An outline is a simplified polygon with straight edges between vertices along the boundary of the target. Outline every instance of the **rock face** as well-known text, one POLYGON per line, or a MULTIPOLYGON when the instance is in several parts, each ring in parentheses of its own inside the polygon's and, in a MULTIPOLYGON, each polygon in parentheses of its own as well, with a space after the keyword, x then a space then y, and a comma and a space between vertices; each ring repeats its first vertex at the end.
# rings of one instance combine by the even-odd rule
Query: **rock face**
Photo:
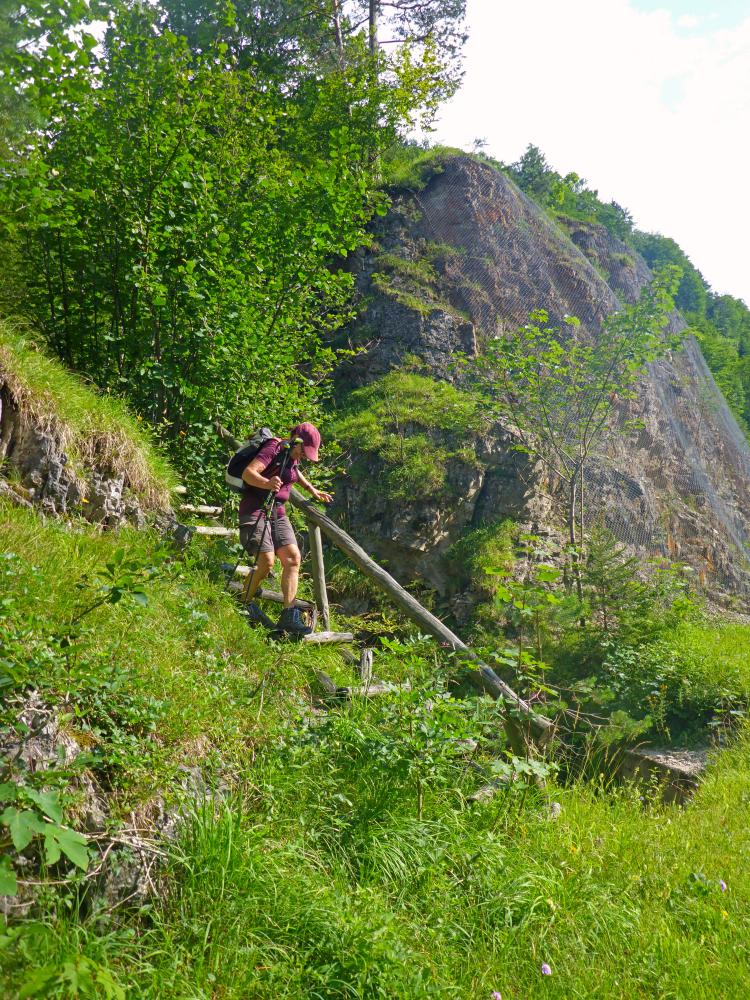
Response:
MULTIPOLYGON (((83 469, 74 469, 66 454, 59 428, 24 411, 0 373, 0 495, 5 494, 17 503, 35 505, 51 515, 63 515, 74 509, 89 521, 107 527, 114 527, 127 522, 143 528, 146 521, 145 512, 135 496, 128 488, 125 475, 102 466, 88 466, 83 469)), ((162 510, 158 518, 166 531, 174 520, 170 510, 162 510)))
MULTIPOLYGON (((38 781, 44 772, 54 772, 62 768, 72 770, 74 775, 68 787, 77 803, 67 819, 77 831, 93 837, 92 846, 101 850, 101 860, 87 873, 86 880, 89 890, 100 904, 110 909, 125 904, 136 906, 145 902, 157 889, 156 873, 164 856, 165 842, 174 839, 182 822, 191 810, 220 799, 227 791, 226 785, 208 786, 199 765, 181 765, 170 803, 158 794, 127 818, 114 818, 110 812, 111 802, 88 770, 76 765, 82 748, 74 731, 61 721, 59 711, 44 702, 36 692, 30 690, 17 705, 17 717, 26 734, 19 736, 9 729, 0 734, 0 757, 18 774, 34 775, 38 781)), ((33 889, 27 886, 16 896, 0 896, 0 915, 17 917, 32 914, 39 905, 33 889)), ((34 844, 15 860, 29 874, 38 872, 38 854, 34 844)))
MULTIPOLYGON (((475 354, 485 339, 517 328, 534 308, 545 308, 555 326, 568 314, 579 317, 581 337, 596 337, 605 318, 623 302, 634 302, 652 275, 642 258, 602 227, 570 220, 566 228, 551 221, 502 172, 468 157, 454 157, 420 194, 404 195, 374 231, 374 245, 349 261, 366 306, 348 336, 362 352, 339 371, 339 389, 367 383, 412 355, 422 360, 433 378, 456 380, 455 353, 475 354)), ((662 555, 691 565, 707 591, 748 594, 750 587, 747 546, 750 542, 750 449, 719 392, 695 342, 690 338, 681 352, 650 367, 637 398, 617 415, 617 420, 639 417, 643 430, 626 434, 611 430, 589 468, 589 511, 644 558, 662 555)), ((383 500, 363 500, 356 481, 347 483, 347 505, 352 526, 404 579, 417 572, 444 593, 448 587, 444 555, 465 528, 506 515, 538 525, 545 518, 544 485, 508 448, 507 432, 497 427, 490 440, 472 443, 483 454, 482 471, 461 486, 462 503, 454 510, 435 503, 394 508, 383 500)), ((675 330, 684 328, 684 320, 675 312, 670 323, 675 330)))

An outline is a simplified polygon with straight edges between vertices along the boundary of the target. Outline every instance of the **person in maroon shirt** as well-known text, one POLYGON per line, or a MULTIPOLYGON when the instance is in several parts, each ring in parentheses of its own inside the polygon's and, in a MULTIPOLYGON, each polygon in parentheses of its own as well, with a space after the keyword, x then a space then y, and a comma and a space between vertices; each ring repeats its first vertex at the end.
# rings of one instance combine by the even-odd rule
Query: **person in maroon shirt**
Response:
POLYGON ((288 440, 273 439, 265 443, 245 469, 242 477, 247 487, 240 504, 239 517, 241 543, 248 553, 258 558, 256 568, 248 582, 245 594, 246 607, 250 618, 260 618, 260 609, 251 601, 278 557, 282 566, 281 589, 284 605, 278 627, 286 631, 302 634, 310 631, 301 618, 299 610, 294 607, 298 586, 301 554, 283 503, 288 500, 293 484, 298 483, 317 500, 328 503, 333 500, 332 495, 317 489, 305 478, 299 468, 300 461, 305 458, 313 462, 318 462, 321 437, 317 427, 305 421, 292 429, 288 440), (264 509, 270 491, 277 493, 269 524, 264 509))

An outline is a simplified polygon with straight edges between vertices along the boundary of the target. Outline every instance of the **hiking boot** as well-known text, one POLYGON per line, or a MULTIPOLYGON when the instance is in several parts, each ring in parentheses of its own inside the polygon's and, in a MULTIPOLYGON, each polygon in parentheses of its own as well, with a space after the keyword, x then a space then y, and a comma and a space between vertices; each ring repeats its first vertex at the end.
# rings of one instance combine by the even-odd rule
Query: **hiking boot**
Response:
POLYGON ((248 602, 242 609, 242 613, 247 617, 248 621, 256 623, 266 624, 268 618, 255 602, 248 602))
POLYGON ((312 628, 304 624, 300 610, 295 607, 283 610, 278 623, 278 628, 283 631, 300 636, 307 635, 312 632, 312 628))

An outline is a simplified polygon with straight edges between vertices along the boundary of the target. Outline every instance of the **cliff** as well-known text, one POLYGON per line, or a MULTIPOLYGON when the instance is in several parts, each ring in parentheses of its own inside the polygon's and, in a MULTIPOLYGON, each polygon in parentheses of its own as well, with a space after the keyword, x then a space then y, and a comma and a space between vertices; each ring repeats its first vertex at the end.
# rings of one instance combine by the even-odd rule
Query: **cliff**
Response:
MULTIPOLYGON (((530 310, 544 307, 555 325, 567 314, 579 317, 581 337, 596 337, 604 319, 622 303, 635 301, 652 274, 641 257, 600 225, 549 218, 495 167, 469 157, 447 158, 422 190, 399 194, 389 214, 376 225, 372 245, 350 260, 364 309, 347 333, 360 353, 339 371, 339 389, 370 384, 394 368, 421 360, 423 374, 460 385, 456 354, 476 355, 486 337, 502 335, 527 321, 530 310)), ((645 558, 664 556, 690 565, 708 592, 747 593, 749 576, 746 547, 750 539, 750 450, 709 373, 696 342, 690 337, 681 351, 650 367, 641 384, 638 400, 621 407, 615 423, 638 416, 643 429, 625 434, 612 428, 589 468, 589 509, 622 541, 645 558)), ((509 515, 541 531, 552 529, 555 497, 539 472, 513 452, 509 429, 495 426, 480 435, 468 431, 465 443, 476 459, 463 467, 451 463, 455 489, 396 504, 373 486, 381 456, 367 455, 367 444, 357 446, 366 457, 367 477, 358 476, 356 462, 347 484, 346 501, 355 534, 408 575, 422 575, 443 594, 451 591, 450 549, 466 530, 509 515)), ((441 434, 427 434, 431 448, 440 448, 441 434)), ((678 313, 671 318, 672 329, 685 328, 678 313)))

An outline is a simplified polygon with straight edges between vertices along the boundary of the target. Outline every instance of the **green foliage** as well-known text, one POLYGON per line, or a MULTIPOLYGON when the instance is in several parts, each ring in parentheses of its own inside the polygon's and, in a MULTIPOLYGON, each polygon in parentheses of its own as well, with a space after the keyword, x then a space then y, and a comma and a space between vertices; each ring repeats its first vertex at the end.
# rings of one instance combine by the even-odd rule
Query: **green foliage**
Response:
POLYGON ((476 457, 466 449, 466 436, 480 433, 486 426, 485 416, 473 398, 447 383, 439 382, 413 371, 404 369, 390 372, 367 387, 354 391, 347 400, 343 411, 332 424, 331 431, 345 448, 355 450, 360 463, 369 461, 368 456, 376 456, 385 466, 384 479, 372 485, 392 500, 414 500, 450 490, 450 468, 453 463, 476 464, 476 457))
POLYGON ((514 426, 519 436, 519 449, 535 456, 566 484, 569 541, 573 549, 585 542, 585 469, 590 453, 607 426, 616 401, 636 398, 638 382, 647 364, 679 345, 684 335, 669 335, 665 330, 679 273, 669 269, 655 277, 651 286, 643 289, 638 302, 608 316, 592 342, 573 332, 580 324, 576 317, 564 317, 569 334, 551 326, 545 310, 533 311, 527 324, 511 337, 496 337, 478 358, 466 362, 468 373, 490 412, 514 426))
POLYGON ((395 192, 402 191, 421 192, 433 178, 443 172, 445 161, 457 155, 463 155, 460 149, 438 145, 432 146, 426 143, 420 143, 413 141, 405 141, 393 145, 383 156, 382 163, 384 185, 395 192))
POLYGON ((541 150, 530 144, 518 162, 503 167, 524 192, 530 195, 543 207, 552 213, 603 225, 613 235, 623 240, 627 239, 633 231, 633 221, 630 213, 616 202, 603 203, 598 196, 598 192, 587 187, 584 179, 574 172, 563 176, 551 168, 541 150))
POLYGON ((408 39, 376 74, 361 33, 350 32, 341 59, 312 58, 314 34, 329 14, 316 13, 302 32, 300 58, 287 60, 284 39, 289 13, 276 3, 258 50, 249 41, 261 12, 202 7, 186 38, 170 25, 192 20, 190 10, 123 4, 116 6, 102 53, 52 37, 44 53, 52 69, 42 78, 18 76, 55 125, 27 136, 20 164, 3 176, 2 227, 6 243, 18 247, 25 306, 63 359, 107 389, 123 393, 171 445, 176 460, 194 480, 219 459, 210 424, 216 415, 226 424, 288 426, 302 415, 315 417, 319 386, 334 360, 322 339, 350 316, 351 274, 330 264, 364 241, 366 221, 385 204, 376 187, 378 157, 419 109, 431 103, 440 74, 425 42, 422 61, 412 57, 408 39))
MULTIPOLYGON (((36 513, 1 504, 0 509, 0 549, 16 555, 0 560, 0 627, 3 639, 0 660, 0 688, 5 700, 0 723, 15 727, 17 710, 10 696, 34 689, 46 703, 63 704, 67 731, 89 755, 87 761, 103 785, 118 792, 123 810, 169 784, 192 745, 221 746, 225 762, 245 760, 248 740, 257 729, 257 707, 252 696, 261 676, 279 657, 261 636, 249 630, 218 583, 209 579, 205 565, 216 567, 226 554, 210 546, 203 554, 198 540, 183 557, 156 558, 160 543, 156 534, 123 529, 114 536, 80 524, 72 531, 58 523, 44 524, 36 513)), ((274 684, 303 687, 307 682, 304 650, 291 648, 276 667, 274 684)), ((325 670, 329 657, 325 650, 316 655, 325 670)), ((266 698, 274 713, 276 695, 266 698)))
POLYGON ((729 295, 719 295, 713 292, 701 274, 674 240, 657 234, 643 233, 635 231, 631 242, 652 268, 676 263, 683 271, 676 297, 676 305, 685 313, 698 340, 707 363, 722 393, 738 422, 747 434, 750 427, 750 320, 750 311, 744 302, 729 295))
POLYGON ((466 531, 451 548, 447 558, 455 569, 457 577, 474 591, 486 597, 495 597, 500 579, 498 572, 510 572, 515 564, 519 528, 514 521, 507 519, 499 523, 486 525, 466 531))
POLYGON ((394 299, 406 307, 427 316, 438 310, 468 321, 468 316, 443 299, 440 295, 439 276, 429 257, 429 248, 426 257, 406 258, 394 253, 382 253, 376 259, 376 268, 371 277, 372 285, 382 293, 394 299))

